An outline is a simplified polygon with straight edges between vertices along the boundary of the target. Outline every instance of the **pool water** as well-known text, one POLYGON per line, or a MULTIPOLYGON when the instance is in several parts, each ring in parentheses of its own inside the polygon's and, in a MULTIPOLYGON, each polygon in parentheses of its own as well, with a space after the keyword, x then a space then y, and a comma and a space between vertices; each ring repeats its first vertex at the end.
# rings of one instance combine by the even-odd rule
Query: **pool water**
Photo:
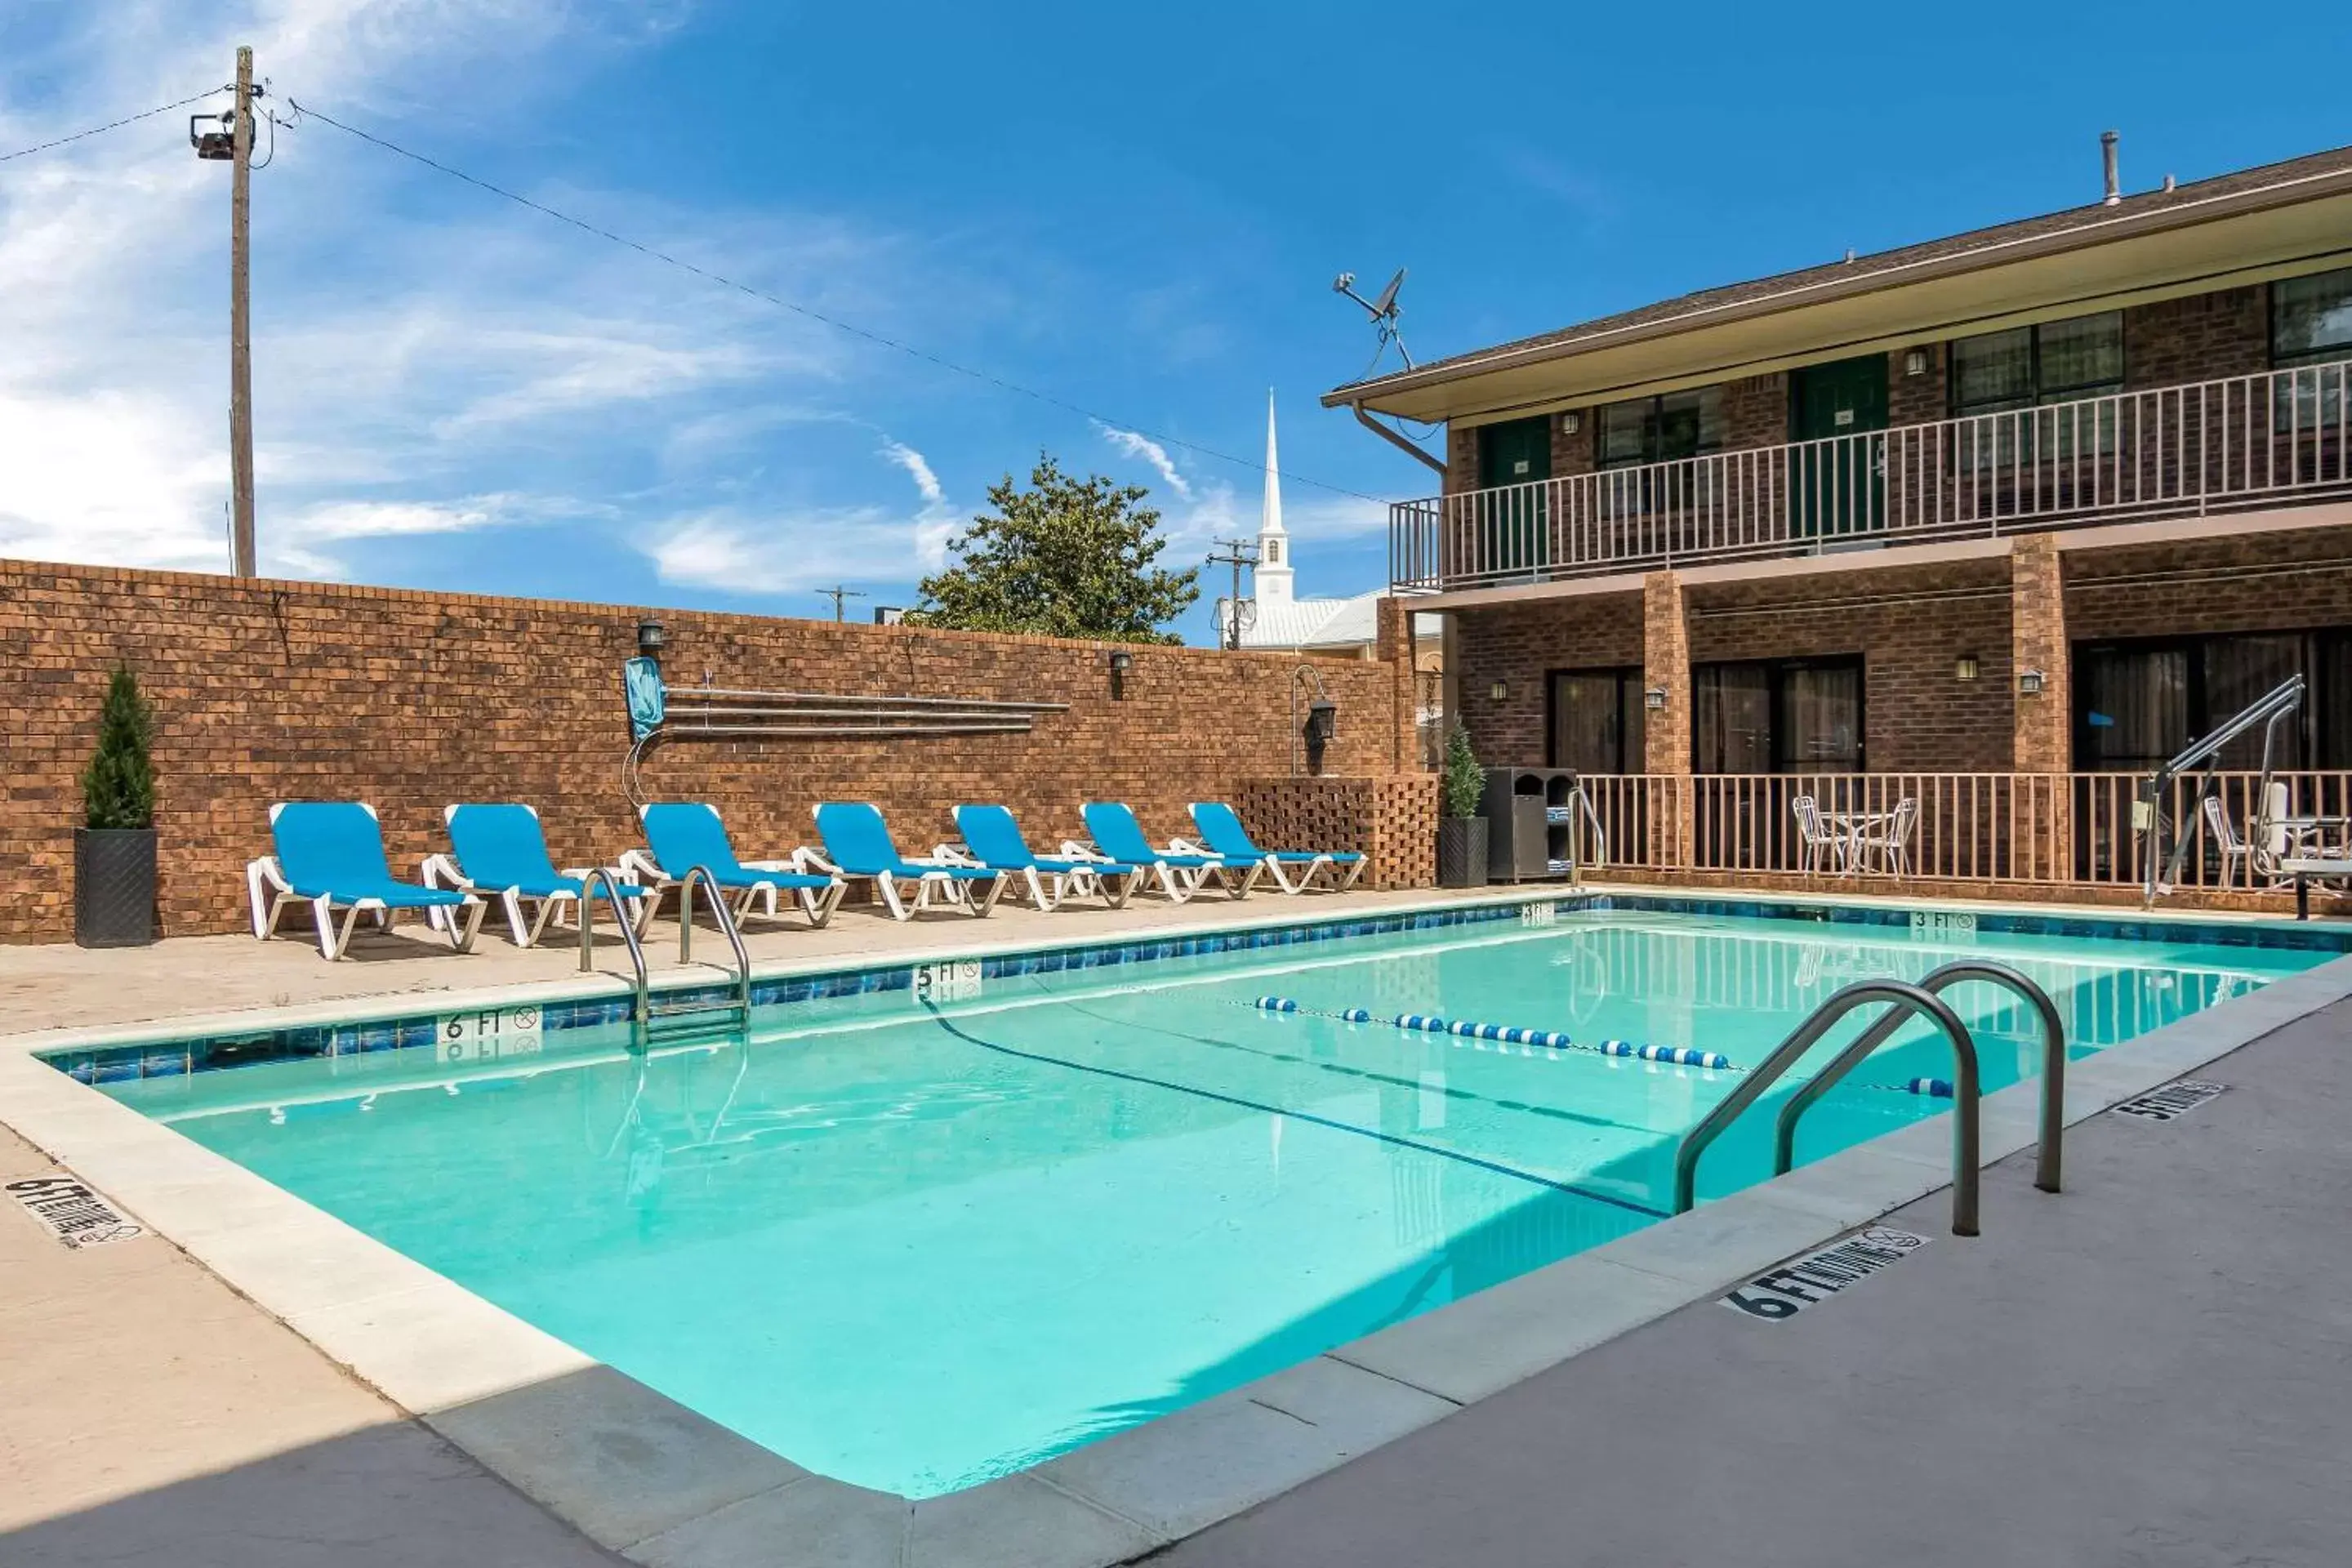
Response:
MULTIPOLYGON (((1007 1473, 1653 1223, 1666 1211, 1675 1142, 1737 1081, 1734 1074, 1344 1023, 1321 1012, 1420 1013, 1708 1050, 1752 1066, 1831 991, 1861 977, 1914 976, 1964 954, 2014 964, 2056 997, 2077 1054, 2126 1038, 2330 957, 2323 952, 1986 934, 1956 940, 1891 927, 1543 909, 1532 920, 997 980, 952 1002, 905 990, 763 1009, 751 1031, 632 1052, 624 1029, 562 1030, 532 1056, 457 1069, 417 1049, 106 1085, 105 1089, 582 1350, 815 1471, 907 1496, 936 1495, 1007 1473), (1266 993, 1298 1000, 1297 1014, 1254 1009, 1266 993)), ((1797 1152, 1806 1161, 1947 1109, 1949 1102, 1870 1086, 1951 1074, 1941 1037, 1909 1028, 1808 1115, 1797 1152)), ((1969 984, 1947 994, 1977 1034, 1988 1092, 2038 1069, 2036 1023, 2003 992, 1969 984)), ((1700 1170, 1702 1199, 1768 1175, 1770 1119, 1795 1074, 1714 1146, 1700 1170)), ((1860 1021, 1816 1048, 1818 1067, 1860 1021)))

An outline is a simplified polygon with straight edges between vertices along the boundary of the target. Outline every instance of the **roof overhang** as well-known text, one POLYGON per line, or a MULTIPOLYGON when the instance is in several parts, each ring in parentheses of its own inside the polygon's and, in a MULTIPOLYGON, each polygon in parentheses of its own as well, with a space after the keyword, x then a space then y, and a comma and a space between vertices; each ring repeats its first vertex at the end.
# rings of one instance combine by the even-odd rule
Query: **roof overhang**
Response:
POLYGON ((2352 262, 2352 166, 2251 189, 2088 220, 2081 226, 1988 244, 1899 265, 1819 278, 1787 289, 1555 342, 1501 348, 1333 390, 1321 400, 1426 421, 1479 422, 1779 370, 1794 364, 1992 330, 2030 321, 2174 297, 2352 262))

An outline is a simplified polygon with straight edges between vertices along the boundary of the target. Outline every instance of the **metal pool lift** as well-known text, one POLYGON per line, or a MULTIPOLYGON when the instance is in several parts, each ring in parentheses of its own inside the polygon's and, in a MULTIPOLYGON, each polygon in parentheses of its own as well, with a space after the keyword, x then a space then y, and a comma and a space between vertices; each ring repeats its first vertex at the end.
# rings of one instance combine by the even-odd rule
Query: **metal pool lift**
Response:
POLYGON ((2220 752, 2229 743, 2261 725, 2263 734, 2261 777, 2253 796, 2257 815, 2263 808, 2273 776, 2275 731, 2280 721, 2299 709, 2305 692, 2305 678, 2297 673, 2163 763, 2151 776, 2142 782, 2134 806, 2134 827, 2141 837, 2146 878, 2143 907, 2152 907, 2159 896, 2174 890, 2190 838, 2179 823, 2170 824, 2174 840, 2168 857, 2162 852, 2168 820, 2164 808, 2164 797, 2176 777, 2193 769, 2198 771, 2197 789, 2183 820, 2193 823, 2211 792, 2220 752))

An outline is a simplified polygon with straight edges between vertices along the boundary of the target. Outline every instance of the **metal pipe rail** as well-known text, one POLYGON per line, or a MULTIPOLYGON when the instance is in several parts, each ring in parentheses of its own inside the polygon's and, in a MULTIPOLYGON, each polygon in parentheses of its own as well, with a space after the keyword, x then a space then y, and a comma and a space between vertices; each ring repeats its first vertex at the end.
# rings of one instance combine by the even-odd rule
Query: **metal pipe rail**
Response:
POLYGON ((1975 1047, 1968 1029, 1946 1002, 1931 992, 1906 982, 1873 980, 1849 984, 1825 1000, 1755 1069, 1741 1079, 1726 1099, 1685 1135, 1675 1154, 1673 1214, 1680 1215, 1694 1207, 1697 1161, 1711 1143, 1845 1015, 1869 1003, 1881 1002, 1930 1020, 1942 1029, 1954 1048, 1955 1158, 1952 1231, 1966 1237, 1979 1234, 1979 1086, 1975 1047))
MULTIPOLYGON (((2053 1000, 2037 984, 2009 967, 1976 961, 1959 961, 1938 967, 1916 983, 1921 990, 1937 995, 1953 984, 1974 980, 2001 986, 2014 993, 2038 1013, 2044 1043, 2035 1186, 2052 1194, 2061 1191, 2063 1152, 2064 1077, 2067 1060, 2063 1022, 2053 1000)), ((1774 1173, 1785 1174, 1792 1168, 1795 1131, 1801 1117, 1850 1071, 1888 1039, 1910 1015, 1892 1010, 1852 1042, 1829 1068, 1801 1087, 1781 1109, 1776 1125, 1774 1173)))
POLYGON ((736 921, 712 870, 708 866, 697 865, 687 871, 679 882, 680 965, 691 963, 691 939, 694 927, 694 889, 698 879, 708 885, 716 921, 729 940, 736 960, 738 1003, 747 1025, 751 1012, 750 961, 736 921))
POLYGON ((634 984, 633 1022, 642 1029, 649 1021, 649 977, 642 946, 619 889, 619 881, 611 869, 597 867, 584 873, 578 910, 580 924, 580 969, 583 973, 593 973, 593 897, 599 885, 604 888, 631 960, 634 984))
POLYGON ((1023 711, 1065 711, 1068 705, 1061 702, 913 696, 869 695, 787 690, 701 687, 665 687, 666 699, 671 703, 715 697, 768 700, 803 703, 869 704, 886 702, 914 706, 1004 710, 1023 711))
POLYGON ((2257 815, 2265 810, 2264 797, 2272 771, 2277 721, 2299 708, 2305 691, 2305 678, 2297 673, 2163 763, 2140 787, 2139 800, 2145 811, 2144 832, 2147 835, 2144 905, 2152 909, 2158 897, 2177 884, 2189 838, 2176 829, 2174 848, 2168 857, 2163 854, 2163 793, 2174 778, 2193 768, 2201 769, 2194 812, 2206 797, 2221 751, 2230 742, 2262 724, 2263 731, 2262 781, 2254 805, 2257 815))

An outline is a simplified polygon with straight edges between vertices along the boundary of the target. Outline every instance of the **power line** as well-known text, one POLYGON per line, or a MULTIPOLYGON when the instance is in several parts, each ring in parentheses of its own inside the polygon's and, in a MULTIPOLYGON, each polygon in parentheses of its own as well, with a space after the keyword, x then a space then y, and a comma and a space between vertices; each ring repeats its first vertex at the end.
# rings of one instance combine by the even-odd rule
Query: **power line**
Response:
POLYGON ((231 88, 219 87, 39 144, 0 155, 0 163, 59 147, 202 101, 231 88))
MULTIPOLYGON (((341 121, 289 99, 295 117, 314 119, 352 136, 582 231, 732 290, 949 372, 1158 442, 1259 473, 1268 472, 1264 463, 1124 423, 1049 394, 958 363, 734 279, 576 216, 341 121)), ((1381 498, 1288 471, 1276 470, 1285 479, 1352 499, 1382 504, 1381 498)))

